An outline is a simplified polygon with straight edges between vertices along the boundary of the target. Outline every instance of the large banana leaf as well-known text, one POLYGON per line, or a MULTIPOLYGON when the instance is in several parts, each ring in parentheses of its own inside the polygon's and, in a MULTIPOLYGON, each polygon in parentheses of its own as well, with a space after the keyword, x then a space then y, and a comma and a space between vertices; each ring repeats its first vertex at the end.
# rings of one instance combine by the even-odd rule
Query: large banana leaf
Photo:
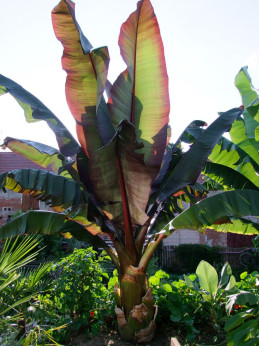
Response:
POLYGON ((79 148, 78 144, 71 134, 63 124, 43 103, 30 93, 23 88, 18 84, 10 79, 0 74, 0 95, 3 94, 8 93, 12 95, 23 109, 27 122, 33 122, 41 120, 45 121, 55 134, 61 153, 65 156, 72 156, 76 154, 79 148))
POLYGON ((250 180, 237 171, 229 167, 211 162, 207 162, 205 167, 203 171, 203 175, 204 174, 210 178, 215 182, 219 184, 225 189, 250 189, 259 190, 259 187, 258 187, 250 180))
POLYGON ((49 205, 54 207, 58 210, 63 210, 69 207, 75 207, 80 205, 87 198, 85 193, 82 192, 79 184, 72 180, 44 170, 30 169, 19 169, 0 174, 0 188, 5 188, 20 193, 29 194, 33 197, 45 202, 49 205))
POLYGON ((56 149, 47 145, 27 140, 23 140, 10 137, 6 137, 2 146, 1 147, 10 149, 11 151, 22 156, 39 165, 45 168, 49 167, 53 171, 57 174, 59 170, 63 165, 64 160, 65 162, 65 157, 56 149))
POLYGON ((257 92, 255 90, 252 84, 252 81, 250 75, 249 77, 248 68, 246 65, 246 67, 242 67, 239 72, 235 78, 235 84, 239 91, 242 98, 242 102, 243 104, 246 108, 254 102, 254 100, 258 98, 257 92))
POLYGON ((199 120, 195 120, 190 123, 185 129, 174 144, 167 145, 166 151, 163 158, 159 173, 152 185, 152 194, 159 189, 160 185, 165 177, 165 175, 169 176, 170 172, 174 169, 182 157, 184 153, 181 147, 181 143, 183 142, 191 144, 205 131, 201 128, 208 124, 199 120))
MULTIPOLYGON (((259 178, 258 174, 259 170, 259 164, 246 152, 242 149, 236 144, 224 137, 221 137, 218 143, 216 144, 209 157, 209 160, 215 163, 226 166, 238 171, 244 176, 251 181, 259 188, 259 178)), ((183 142, 188 143, 193 143, 205 130, 196 125, 195 124, 193 129, 190 124, 185 130, 179 139, 183 142)))
POLYGON ((70 212, 67 214, 67 218, 76 221, 85 227, 88 231, 94 235, 102 233, 101 228, 96 223, 96 219, 100 224, 104 217, 104 215, 101 209, 96 207, 92 202, 88 200, 88 193, 82 190, 80 185, 72 179, 57 175, 57 174, 43 170, 27 169, 19 169, 0 174, 0 188, 4 189, 8 189, 18 193, 28 194, 32 197, 45 202, 48 205, 52 207, 57 211, 63 211, 68 208, 72 208, 70 212))
POLYGON ((157 174, 163 157, 167 139, 167 126, 169 118, 169 108, 168 79, 164 55, 164 50, 157 19, 154 13, 153 8, 149 0, 142 0, 138 2, 137 10, 130 15, 126 22, 122 25, 119 38, 119 43, 121 54, 128 68, 119 75, 111 90, 111 96, 109 100, 109 107, 114 127, 116 128, 121 121, 126 119, 134 125, 136 129, 137 139, 143 142, 144 146, 140 152, 144 154, 144 159, 154 178, 157 174))
POLYGON ((222 137, 218 144, 214 148, 209 158, 212 162, 223 165, 236 170, 244 176, 251 181, 259 188, 259 178, 258 174, 259 170, 259 166, 246 152, 230 141, 226 138, 222 137))
POLYGON ((130 212, 131 222, 134 224, 143 224, 148 219, 145 211, 151 187, 151 177, 146 167, 142 155, 135 152, 141 146, 136 140, 135 127, 124 119, 119 125, 116 134, 110 143, 99 150, 89 158, 89 175, 97 198, 101 201, 105 202, 104 210, 111 214, 113 221, 122 227, 127 213, 130 212), (129 208, 127 212, 127 204, 129 208))
POLYGON ((232 233, 236 233, 240 234, 247 235, 259 234, 259 223, 253 222, 253 221, 242 218, 236 219, 231 218, 231 222, 227 223, 222 223, 210 225, 208 228, 212 229, 218 232, 222 232, 224 233, 228 232, 232 233))
POLYGON ((176 192, 186 185, 194 183, 198 177, 201 171, 204 167, 208 157, 216 144, 219 140, 224 132, 230 129, 232 122, 242 113, 242 109, 238 108, 234 108, 224 113, 209 126, 197 139, 186 154, 181 159, 171 172, 170 170, 162 182, 158 198, 158 202, 164 202, 168 197, 176 192))
POLYGON ((0 240, 20 235, 29 234, 44 234, 48 235, 62 233, 66 234, 68 232, 77 239, 81 241, 89 241, 93 244, 99 247, 107 248, 108 246, 100 237, 93 235, 85 229, 85 227, 78 223, 67 219, 67 216, 64 214, 54 212, 46 211, 29 211, 11 220, 0 228, 0 240))
POLYGON ((244 151, 258 164, 259 164, 259 142, 255 140, 255 130, 257 125, 258 127, 258 123, 247 113, 248 114, 244 114, 244 119, 240 117, 234 122, 230 132, 231 140, 236 144, 244 151), (249 135, 250 132, 250 137, 249 135))
POLYGON ((3 149, 7 148, 16 153, 45 168, 48 168, 52 171, 68 178, 73 178, 75 181, 80 182, 80 179, 77 170, 77 166, 75 162, 69 158, 66 158, 61 152, 54 148, 47 145, 32 141, 17 139, 8 137, 4 140, 3 149))
POLYGON ((235 84, 239 91, 241 95, 243 103, 245 107, 243 118, 238 118, 234 123, 230 132, 231 140, 247 153, 259 164, 259 141, 256 140, 256 129, 259 125, 258 104, 258 96, 257 92, 253 88, 252 82, 247 70, 247 67, 243 67, 236 76, 235 80, 235 84))
POLYGON ((209 227, 211 227, 224 232, 230 231, 235 233, 248 234, 259 234, 258 224, 254 224, 254 222, 247 220, 233 221, 232 225, 231 219, 236 220, 245 216, 259 216, 259 206, 258 202, 259 198, 259 191, 249 190, 235 190, 233 191, 228 191, 219 193, 200 202, 194 205, 176 217, 166 228, 167 232, 170 228, 175 229, 183 229, 204 230, 209 227))
POLYGON ((102 97, 106 82, 109 62, 109 55, 106 46, 92 51, 92 46, 83 34, 75 18, 75 4, 69 0, 63 0, 52 10, 52 18, 53 26, 56 36, 61 42, 64 48, 62 63, 63 69, 67 72, 66 89, 67 102, 76 121, 77 131, 79 141, 83 149, 88 156, 110 140, 114 134, 114 130, 110 121, 108 109, 102 97), (97 113, 98 117, 99 127, 97 121, 97 113))

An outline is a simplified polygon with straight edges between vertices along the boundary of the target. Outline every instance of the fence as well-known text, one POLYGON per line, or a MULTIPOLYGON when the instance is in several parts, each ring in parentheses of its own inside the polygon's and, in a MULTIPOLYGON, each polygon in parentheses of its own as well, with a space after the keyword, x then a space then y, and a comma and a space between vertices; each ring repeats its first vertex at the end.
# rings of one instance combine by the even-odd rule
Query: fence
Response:
MULTIPOLYGON (((255 249, 251 248, 233 248, 227 247, 225 248, 221 248, 219 252, 221 256, 221 263, 227 262, 234 268, 240 267, 246 269, 257 269, 258 262, 257 264, 255 253, 254 255, 255 249)), ((182 262, 181 264, 177 252, 177 246, 164 246, 155 252, 155 256, 157 259, 157 263, 160 268, 166 269, 170 268, 173 269, 182 268, 182 262)), ((219 263, 213 263, 214 265, 219 263)), ((188 254, 185 255, 188 256, 188 254)))

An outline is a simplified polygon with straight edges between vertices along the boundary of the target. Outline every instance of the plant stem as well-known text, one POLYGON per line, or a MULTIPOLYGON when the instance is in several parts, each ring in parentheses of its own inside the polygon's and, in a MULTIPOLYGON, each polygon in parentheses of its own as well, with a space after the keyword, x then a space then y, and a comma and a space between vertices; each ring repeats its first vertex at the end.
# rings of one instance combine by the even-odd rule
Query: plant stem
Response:
POLYGON ((135 241, 135 245, 138 255, 141 255, 141 253, 145 240, 148 229, 153 216, 150 216, 149 218, 142 227, 136 237, 135 241))
POLYGON ((156 239, 154 240, 156 241, 151 242, 148 246, 139 263, 139 267, 144 269, 142 270, 145 271, 146 271, 148 264, 153 254, 157 247, 160 243, 166 236, 165 234, 158 234, 156 239))

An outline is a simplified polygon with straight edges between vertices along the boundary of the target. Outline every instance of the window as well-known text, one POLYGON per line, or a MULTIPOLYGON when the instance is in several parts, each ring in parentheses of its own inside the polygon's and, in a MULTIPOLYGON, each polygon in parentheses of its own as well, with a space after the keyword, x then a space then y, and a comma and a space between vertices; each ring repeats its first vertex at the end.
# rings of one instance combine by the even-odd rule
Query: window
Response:
POLYGON ((2 211, 11 211, 13 209, 10 207, 4 207, 3 206, 2 211))

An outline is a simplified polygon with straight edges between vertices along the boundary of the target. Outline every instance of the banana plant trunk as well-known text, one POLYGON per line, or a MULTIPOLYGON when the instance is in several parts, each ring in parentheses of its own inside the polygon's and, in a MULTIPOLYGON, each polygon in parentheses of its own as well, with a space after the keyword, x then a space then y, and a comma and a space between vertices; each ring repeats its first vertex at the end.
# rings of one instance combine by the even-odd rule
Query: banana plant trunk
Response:
POLYGON ((115 310, 117 316, 119 332, 124 340, 136 343, 146 343, 150 342, 154 335, 156 326, 155 324, 155 320, 157 313, 157 307, 154 303, 152 292, 152 288, 149 288, 148 278, 147 275, 142 268, 136 267, 129 265, 125 273, 121 278, 120 283, 120 287, 115 286, 115 295, 117 306, 115 310))

